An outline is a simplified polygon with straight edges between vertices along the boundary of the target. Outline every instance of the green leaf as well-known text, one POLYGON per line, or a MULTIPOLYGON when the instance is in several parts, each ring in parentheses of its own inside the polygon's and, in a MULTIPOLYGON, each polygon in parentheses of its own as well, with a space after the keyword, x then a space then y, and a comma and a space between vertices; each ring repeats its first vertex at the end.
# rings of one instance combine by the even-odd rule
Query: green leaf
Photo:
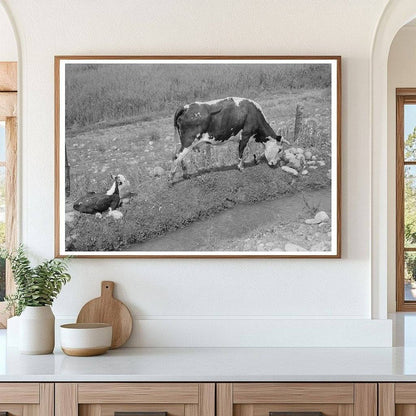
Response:
POLYGON ((70 281, 71 277, 68 271, 68 258, 46 260, 42 263, 32 268, 23 246, 21 244, 16 250, 8 252, 6 249, 0 249, 0 257, 9 260, 16 285, 16 293, 6 297, 7 308, 14 311, 16 315, 20 315, 23 310, 26 306, 38 306, 51 305, 61 290, 64 284, 70 281))

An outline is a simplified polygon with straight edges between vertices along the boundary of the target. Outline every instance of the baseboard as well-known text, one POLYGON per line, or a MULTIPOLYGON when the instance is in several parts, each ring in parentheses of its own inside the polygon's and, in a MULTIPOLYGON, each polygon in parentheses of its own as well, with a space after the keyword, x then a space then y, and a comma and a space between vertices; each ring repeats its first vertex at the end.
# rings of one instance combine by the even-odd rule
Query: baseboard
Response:
MULTIPOLYGON (((134 320, 133 333, 126 346, 131 347, 392 347, 392 321, 388 320, 353 319, 253 319, 249 318, 241 319, 178 319, 160 318, 156 319, 142 317, 134 320)), ((57 324, 75 321, 69 317, 57 317, 57 324)))

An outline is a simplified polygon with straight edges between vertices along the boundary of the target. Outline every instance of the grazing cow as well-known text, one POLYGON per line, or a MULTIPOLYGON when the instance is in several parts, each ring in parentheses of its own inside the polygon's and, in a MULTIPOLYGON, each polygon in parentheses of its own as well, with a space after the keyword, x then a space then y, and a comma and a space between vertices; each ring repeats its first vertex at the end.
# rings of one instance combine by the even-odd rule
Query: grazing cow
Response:
POLYGON ((125 178, 123 175, 119 175, 113 176, 112 174, 113 183, 110 189, 105 193, 101 193, 89 192, 84 196, 80 198, 74 203, 73 208, 81 213, 94 214, 100 218, 102 213, 108 210, 110 212, 117 209, 120 204, 120 194, 119 189, 125 182, 125 178))
POLYGON ((278 163, 282 149, 282 143, 289 143, 284 139, 277 135, 267 121, 260 106, 252 100, 243 98, 232 97, 206 102, 196 102, 180 107, 176 112, 174 118, 175 135, 179 134, 181 146, 175 157, 170 176, 171 181, 180 162, 184 178, 188 177, 186 168, 183 159, 189 152, 202 143, 216 145, 225 143, 232 137, 241 132, 239 143, 239 158, 238 169, 243 171, 243 153, 248 143, 251 138, 264 145, 264 154, 270 167, 274 167, 278 163))

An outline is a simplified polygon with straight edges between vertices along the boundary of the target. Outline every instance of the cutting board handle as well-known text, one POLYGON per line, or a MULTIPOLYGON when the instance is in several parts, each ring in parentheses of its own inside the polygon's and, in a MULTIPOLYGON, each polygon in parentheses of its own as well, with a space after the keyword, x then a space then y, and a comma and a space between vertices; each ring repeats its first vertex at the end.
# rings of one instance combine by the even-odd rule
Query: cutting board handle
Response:
POLYGON ((114 286, 115 286, 114 282, 110 281, 102 281, 101 284, 101 297, 113 297, 114 286))

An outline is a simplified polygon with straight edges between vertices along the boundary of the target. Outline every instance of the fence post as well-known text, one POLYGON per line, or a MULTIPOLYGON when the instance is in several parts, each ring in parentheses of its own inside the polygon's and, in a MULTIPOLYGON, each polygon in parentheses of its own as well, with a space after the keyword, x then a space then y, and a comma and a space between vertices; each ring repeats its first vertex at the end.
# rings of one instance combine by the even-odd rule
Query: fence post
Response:
POLYGON ((298 104, 296 108, 295 122, 294 131, 294 141, 296 142, 298 138, 302 126, 303 116, 303 106, 300 104, 298 104))
POLYGON ((67 147, 65 143, 65 196, 68 197, 70 196, 70 166, 67 155, 67 147))

